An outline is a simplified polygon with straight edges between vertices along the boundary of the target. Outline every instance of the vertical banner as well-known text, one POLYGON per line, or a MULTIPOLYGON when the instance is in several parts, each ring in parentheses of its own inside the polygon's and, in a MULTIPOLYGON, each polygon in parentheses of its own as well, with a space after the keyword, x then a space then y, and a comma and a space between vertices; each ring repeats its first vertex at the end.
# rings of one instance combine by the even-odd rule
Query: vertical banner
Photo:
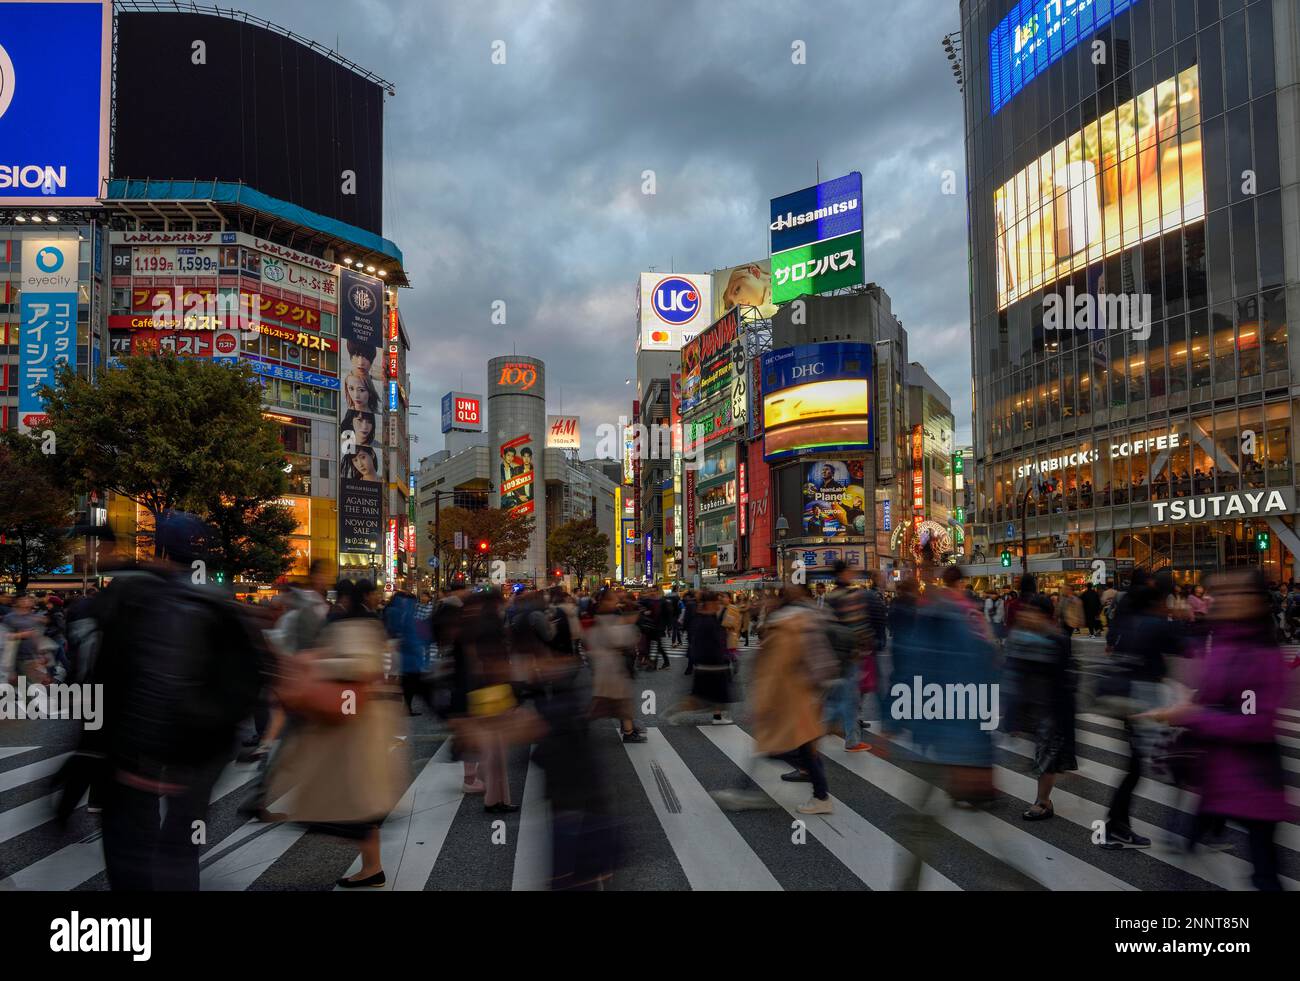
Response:
POLYGON ((75 367, 77 363, 77 296, 78 241, 61 239, 23 239, 22 244, 22 263, 20 309, 20 349, 18 422, 20 431, 26 432, 43 427, 46 422, 44 403, 39 394, 41 387, 53 381, 57 365, 65 363, 75 367))
POLYGON ((500 509, 509 511, 512 516, 533 515, 535 506, 534 497, 535 469, 531 434, 525 434, 501 444, 500 453, 500 509))
MULTIPOLYGON (((384 555, 382 449, 384 420, 380 392, 384 386, 379 355, 384 337, 384 285, 377 279, 346 269, 341 273, 339 319, 341 390, 339 436, 340 440, 338 506, 340 552, 384 555)), ((392 573, 388 565, 385 578, 392 573)))

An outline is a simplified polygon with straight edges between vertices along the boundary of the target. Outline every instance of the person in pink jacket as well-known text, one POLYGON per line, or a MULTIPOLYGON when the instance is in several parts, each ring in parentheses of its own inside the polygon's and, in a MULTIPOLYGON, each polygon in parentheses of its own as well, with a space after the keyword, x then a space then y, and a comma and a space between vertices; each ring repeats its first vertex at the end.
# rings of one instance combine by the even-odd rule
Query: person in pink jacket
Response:
POLYGON ((1207 830, 1231 818, 1245 827, 1248 834, 1253 886, 1263 891, 1281 891, 1274 835, 1277 823, 1292 818, 1286 798, 1281 754, 1275 738, 1275 723, 1286 687, 1286 667, 1275 636, 1266 583, 1255 569, 1218 575, 1211 590, 1215 600, 1209 611, 1213 640, 1203 664, 1199 687, 1192 702, 1147 713, 1148 718, 1187 730, 1193 745, 1202 750, 1193 781, 1202 796, 1190 843, 1194 845, 1207 830))

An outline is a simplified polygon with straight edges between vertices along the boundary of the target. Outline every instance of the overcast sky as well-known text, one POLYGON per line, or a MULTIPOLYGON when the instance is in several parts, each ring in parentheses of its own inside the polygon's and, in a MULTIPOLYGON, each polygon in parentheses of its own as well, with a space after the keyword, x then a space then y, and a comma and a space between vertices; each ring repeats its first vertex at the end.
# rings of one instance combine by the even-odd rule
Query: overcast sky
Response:
POLYGON ((767 201, 814 182, 818 161, 824 179, 859 169, 863 173, 867 279, 883 286, 909 333, 911 359, 921 361, 952 397, 958 444, 970 439, 970 361, 961 101, 940 41, 959 25, 957 0, 818 0, 817 4, 674 0, 646 3, 617 0, 313 0, 244 0, 244 8, 327 46, 396 84, 386 107, 385 235, 401 247, 412 286, 400 299, 411 339, 418 457, 441 448, 439 401, 448 389, 484 392, 487 358, 513 351, 546 360, 549 411, 581 414, 585 456, 595 449, 594 427, 629 411, 635 365, 635 286, 641 270, 706 271, 767 256, 767 201), (492 302, 506 301, 507 325, 491 324, 492 302), (957 195, 942 194, 943 172, 955 171, 957 195), (656 174, 657 194, 640 192, 645 169, 656 174), (806 42, 806 65, 792 64, 794 41, 806 42), (505 41, 505 65, 492 64, 493 43, 505 41))

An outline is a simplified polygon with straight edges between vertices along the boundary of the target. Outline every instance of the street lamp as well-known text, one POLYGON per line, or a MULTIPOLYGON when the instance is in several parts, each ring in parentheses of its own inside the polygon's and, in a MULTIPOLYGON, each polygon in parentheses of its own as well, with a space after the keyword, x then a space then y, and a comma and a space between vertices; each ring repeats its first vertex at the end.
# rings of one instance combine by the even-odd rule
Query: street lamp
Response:
POLYGON ((779 565, 779 576, 783 586, 785 582, 784 575, 784 559, 785 539, 789 531, 789 523, 784 515, 780 515, 776 522, 776 529, 779 541, 778 549, 779 565))

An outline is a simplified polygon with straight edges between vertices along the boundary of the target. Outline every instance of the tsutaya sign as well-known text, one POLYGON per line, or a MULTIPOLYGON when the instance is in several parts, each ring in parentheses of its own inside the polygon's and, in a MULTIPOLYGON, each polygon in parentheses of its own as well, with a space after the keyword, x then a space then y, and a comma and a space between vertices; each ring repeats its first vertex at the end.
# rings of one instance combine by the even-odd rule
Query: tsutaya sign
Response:
POLYGON ((1160 523, 1175 523, 1198 520, 1225 519, 1235 517, 1255 517, 1287 514, 1294 512, 1294 488, 1289 487, 1280 489, 1226 493, 1151 503, 1154 521, 1160 523))
MULTIPOLYGON (((1112 443, 1109 448, 1109 459, 1116 459, 1179 448, 1184 445, 1182 434, 1176 432, 1145 438, 1112 443)), ((1095 448, 1049 458, 1045 458, 1017 467, 1015 475, 1018 480, 1034 473, 1047 473, 1066 468, 1090 464, 1100 459, 1101 450, 1095 448)))

